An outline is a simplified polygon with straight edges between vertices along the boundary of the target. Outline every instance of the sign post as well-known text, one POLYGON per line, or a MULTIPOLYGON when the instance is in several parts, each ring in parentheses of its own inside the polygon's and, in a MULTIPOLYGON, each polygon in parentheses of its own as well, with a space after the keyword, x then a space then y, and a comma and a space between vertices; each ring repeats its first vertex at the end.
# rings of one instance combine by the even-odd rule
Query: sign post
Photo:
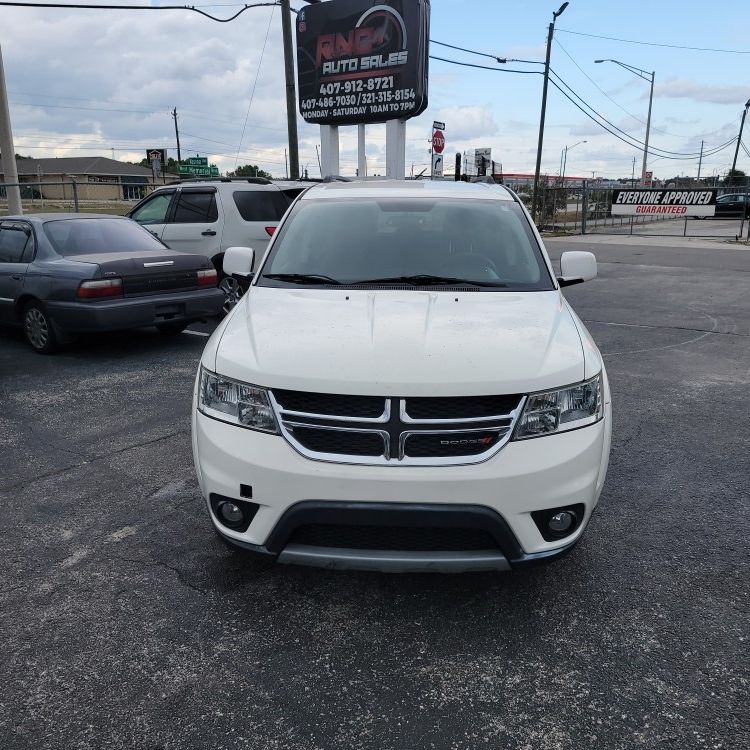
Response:
POLYGON ((491 148, 482 148, 480 149, 475 149, 475 167, 477 170, 477 175, 487 175, 487 167, 491 162, 491 148))
POLYGON ((437 121, 432 124, 434 129, 431 144, 431 174, 432 178, 443 177, 443 166, 444 162, 443 153, 445 146, 445 138, 444 134, 445 124, 437 121))
POLYGON ((146 158, 151 167, 152 173, 152 179, 154 183, 156 183, 158 175, 162 173, 167 163, 167 153, 166 149, 156 148, 146 150, 146 158))
MULTIPOLYGON (((379 0, 330 0, 301 8, 296 25, 299 110, 305 121, 321 125, 321 169, 323 177, 338 174, 338 126, 363 124, 387 122, 386 159, 388 177, 403 178, 405 174, 405 120, 418 115, 427 108, 429 21, 429 0, 379 0)), ((364 135, 360 130, 359 145, 360 173, 364 157, 364 135)))

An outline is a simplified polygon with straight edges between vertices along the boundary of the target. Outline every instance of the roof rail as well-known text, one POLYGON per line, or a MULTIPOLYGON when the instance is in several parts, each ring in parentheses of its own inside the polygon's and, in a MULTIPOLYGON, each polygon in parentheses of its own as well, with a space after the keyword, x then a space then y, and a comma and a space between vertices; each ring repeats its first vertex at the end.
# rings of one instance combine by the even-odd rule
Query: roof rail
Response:
POLYGON ((325 183, 336 182, 350 182, 354 181, 349 178, 339 175, 328 175, 321 180, 325 183))
POLYGON ((266 178, 260 177, 194 177, 177 180, 178 183, 199 182, 223 182, 227 183, 236 182, 245 182, 253 184, 274 184, 266 178))

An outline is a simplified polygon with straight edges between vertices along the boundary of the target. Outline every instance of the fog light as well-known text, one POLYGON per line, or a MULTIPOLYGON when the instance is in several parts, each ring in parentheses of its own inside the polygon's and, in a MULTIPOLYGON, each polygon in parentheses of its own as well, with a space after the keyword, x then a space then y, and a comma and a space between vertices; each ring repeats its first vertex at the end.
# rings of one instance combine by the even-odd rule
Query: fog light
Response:
POLYGON ((242 509, 237 505, 228 501, 220 503, 217 509, 221 520, 225 524, 230 527, 243 525, 244 519, 244 515, 242 509))
POLYGON ((569 511, 562 511, 550 517, 548 523, 548 527, 551 532, 556 535, 565 535, 574 525, 576 521, 576 517, 575 514, 569 511))

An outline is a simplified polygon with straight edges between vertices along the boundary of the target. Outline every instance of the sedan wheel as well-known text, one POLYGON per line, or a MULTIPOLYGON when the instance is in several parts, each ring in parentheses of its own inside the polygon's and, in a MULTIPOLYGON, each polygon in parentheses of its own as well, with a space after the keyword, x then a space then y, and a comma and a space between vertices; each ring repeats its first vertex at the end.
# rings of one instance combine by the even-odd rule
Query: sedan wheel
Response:
POLYGON ((23 323, 24 332, 28 342, 36 352, 46 354, 51 353, 58 348, 58 341, 53 328, 52 323, 45 310, 37 303, 31 303, 25 308, 23 323))
POLYGON ((219 288, 225 295, 225 300, 223 306, 224 314, 228 314, 239 301, 244 293, 239 283, 234 278, 227 276, 220 281, 219 288))

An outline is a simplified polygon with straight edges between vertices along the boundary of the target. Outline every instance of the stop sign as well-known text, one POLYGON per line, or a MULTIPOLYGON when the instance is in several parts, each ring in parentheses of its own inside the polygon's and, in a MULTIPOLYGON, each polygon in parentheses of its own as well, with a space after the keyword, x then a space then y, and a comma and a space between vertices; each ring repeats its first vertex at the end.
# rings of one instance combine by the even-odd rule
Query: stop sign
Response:
POLYGON ((445 138, 441 130, 435 130, 432 137, 432 146, 434 151, 439 154, 443 152, 445 145, 445 138))

